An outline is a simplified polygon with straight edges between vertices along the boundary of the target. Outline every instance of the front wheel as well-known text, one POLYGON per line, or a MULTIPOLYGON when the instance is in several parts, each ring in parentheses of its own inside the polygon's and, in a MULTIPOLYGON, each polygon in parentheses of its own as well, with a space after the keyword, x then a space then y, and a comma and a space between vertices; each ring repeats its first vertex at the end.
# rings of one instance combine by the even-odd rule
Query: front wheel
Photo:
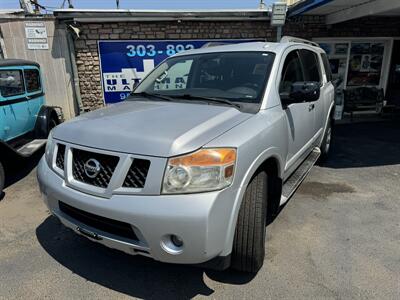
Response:
POLYGON ((4 187, 5 179, 5 175, 3 166, 0 161, 0 198, 1 200, 1 195, 4 187))
POLYGON ((264 261, 265 249, 266 224, 267 202, 267 174, 263 170, 253 177, 246 190, 241 206, 238 217, 232 251, 232 260, 231 267, 240 271, 255 273, 262 267, 264 261))

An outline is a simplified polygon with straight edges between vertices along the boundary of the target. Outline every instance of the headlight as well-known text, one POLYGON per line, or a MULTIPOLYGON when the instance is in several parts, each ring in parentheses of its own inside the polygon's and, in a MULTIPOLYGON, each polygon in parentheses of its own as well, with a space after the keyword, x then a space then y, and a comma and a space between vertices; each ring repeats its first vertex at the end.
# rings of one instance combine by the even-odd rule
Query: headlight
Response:
POLYGON ((202 192, 222 189, 230 185, 233 181, 236 158, 236 149, 232 148, 214 148, 212 149, 202 149, 194 153, 169 159, 163 182, 163 187, 162 192, 165 194, 202 192))
POLYGON ((47 163, 50 168, 52 168, 53 155, 54 151, 54 142, 52 134, 52 132, 49 133, 48 137, 45 150, 45 158, 47 163))

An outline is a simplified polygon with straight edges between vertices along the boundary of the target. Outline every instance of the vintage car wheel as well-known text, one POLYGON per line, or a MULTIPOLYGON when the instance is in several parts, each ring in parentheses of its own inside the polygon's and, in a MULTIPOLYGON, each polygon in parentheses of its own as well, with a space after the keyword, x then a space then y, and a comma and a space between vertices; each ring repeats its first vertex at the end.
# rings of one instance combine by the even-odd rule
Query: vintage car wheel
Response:
POLYGON ((265 249, 266 224, 267 204, 267 173, 263 171, 253 177, 246 190, 241 206, 238 217, 233 245, 231 267, 237 270, 246 272, 255 273, 262 267, 264 261, 265 249))

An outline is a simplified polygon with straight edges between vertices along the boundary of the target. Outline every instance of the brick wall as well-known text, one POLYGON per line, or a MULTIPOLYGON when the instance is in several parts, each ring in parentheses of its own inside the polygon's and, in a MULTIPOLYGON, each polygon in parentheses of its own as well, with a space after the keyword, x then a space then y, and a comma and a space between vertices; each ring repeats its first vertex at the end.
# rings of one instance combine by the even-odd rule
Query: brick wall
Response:
MULTIPOLYGON (((85 111, 94 109, 103 106, 103 100, 97 44, 98 40, 118 40, 141 39, 145 40, 158 39, 213 39, 260 38, 274 41, 276 36, 276 30, 270 27, 268 22, 254 21, 229 22, 225 21, 208 22, 192 21, 183 21, 179 22, 131 22, 109 23, 86 23, 80 25, 81 35, 79 39, 75 41, 76 61, 78 70, 83 107, 85 111)), ((323 16, 309 16, 290 20, 284 28, 284 34, 311 39, 317 37, 333 37, 382 36, 386 37, 395 36, 400 36, 400 18, 385 17, 377 18, 370 17, 350 21, 326 27, 323 16)))

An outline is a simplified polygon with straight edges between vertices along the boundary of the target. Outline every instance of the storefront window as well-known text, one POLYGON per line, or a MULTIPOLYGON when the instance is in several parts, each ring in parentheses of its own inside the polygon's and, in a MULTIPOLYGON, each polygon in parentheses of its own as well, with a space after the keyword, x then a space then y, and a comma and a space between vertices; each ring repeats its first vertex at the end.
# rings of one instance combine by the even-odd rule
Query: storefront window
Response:
MULTIPOLYGON (((335 112, 336 112, 335 118, 338 119, 342 118, 344 112, 350 112, 349 104, 351 101, 356 102, 355 109, 358 109, 358 102, 359 95, 365 94, 365 89, 371 89, 367 92, 371 95, 380 94, 384 93, 387 82, 388 75, 385 70, 389 67, 389 52, 390 43, 389 39, 360 39, 356 38, 332 39, 318 39, 318 43, 326 52, 332 72, 332 79, 335 83, 337 87, 335 100, 336 104, 335 112), (355 93, 357 97, 351 96, 355 93)), ((378 99, 372 100, 369 106, 379 112, 378 105, 382 106, 378 99)), ((352 107, 351 111, 355 111, 352 107)))
POLYGON ((380 86, 380 81, 381 74, 384 49, 384 43, 352 43, 351 48, 348 72, 347 81, 347 86, 380 86))

